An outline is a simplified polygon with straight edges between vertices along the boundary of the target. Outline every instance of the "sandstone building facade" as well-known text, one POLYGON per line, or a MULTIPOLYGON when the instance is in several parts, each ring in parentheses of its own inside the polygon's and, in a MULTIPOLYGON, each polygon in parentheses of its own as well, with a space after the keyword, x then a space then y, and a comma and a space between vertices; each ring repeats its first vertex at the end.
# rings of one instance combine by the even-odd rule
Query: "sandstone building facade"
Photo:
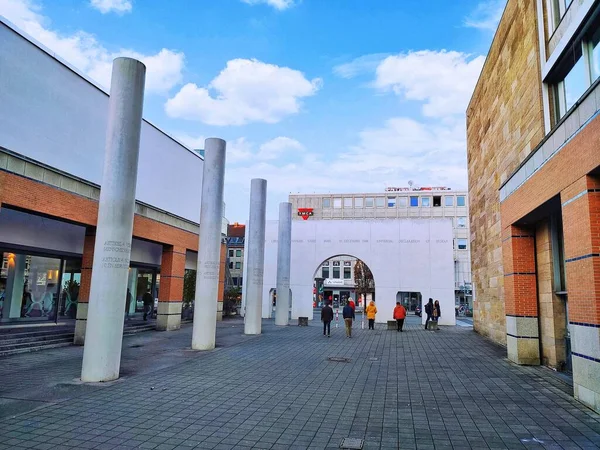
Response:
POLYGON ((472 273, 475 293, 474 324, 476 331, 506 346, 509 359, 520 364, 543 364, 572 374, 576 398, 600 411, 600 120, 598 113, 600 106, 600 0, 509 0, 467 111, 467 124, 472 264, 472 273))

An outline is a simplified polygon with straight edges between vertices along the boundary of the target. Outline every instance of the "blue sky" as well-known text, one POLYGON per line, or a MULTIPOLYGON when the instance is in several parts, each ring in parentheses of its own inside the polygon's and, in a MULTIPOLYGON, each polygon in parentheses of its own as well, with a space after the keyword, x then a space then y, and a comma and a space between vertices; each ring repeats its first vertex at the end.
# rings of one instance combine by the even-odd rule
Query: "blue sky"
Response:
POLYGON ((201 148, 204 137, 221 137, 228 141, 225 195, 228 219, 243 222, 247 219, 250 179, 260 177, 268 179, 268 218, 277 218, 277 206, 291 192, 382 192, 386 185, 406 186, 410 179, 418 185, 443 185, 459 189, 467 187, 466 163, 465 110, 488 49, 505 0, 256 0, 1 0, 0 13, 107 88, 110 82, 110 63, 116 55, 134 56, 147 64, 147 81, 144 116, 191 148, 201 148))

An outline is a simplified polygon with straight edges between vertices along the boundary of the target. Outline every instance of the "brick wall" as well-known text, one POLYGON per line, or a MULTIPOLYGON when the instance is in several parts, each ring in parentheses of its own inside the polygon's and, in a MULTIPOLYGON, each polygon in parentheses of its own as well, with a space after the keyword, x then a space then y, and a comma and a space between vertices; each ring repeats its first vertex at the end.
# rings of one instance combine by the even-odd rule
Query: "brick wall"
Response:
POLYGON ((473 281, 475 285, 474 326, 476 331, 502 344, 506 342, 504 299, 504 271, 502 265, 502 230, 499 195, 500 186, 543 138, 543 118, 535 1, 509 0, 480 77, 467 111, 467 133, 472 272, 473 281))

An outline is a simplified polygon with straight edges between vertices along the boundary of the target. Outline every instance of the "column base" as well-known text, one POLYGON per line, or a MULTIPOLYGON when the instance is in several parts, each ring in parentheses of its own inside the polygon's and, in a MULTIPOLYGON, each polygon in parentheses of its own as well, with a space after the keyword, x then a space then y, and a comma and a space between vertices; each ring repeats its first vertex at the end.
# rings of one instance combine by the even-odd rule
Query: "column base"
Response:
POLYGON ((156 329, 160 331, 171 331, 181 329, 181 320, 182 302, 159 302, 158 305, 156 329))
POLYGON ((88 303, 78 303, 77 308, 76 318, 76 322, 74 334, 74 345, 84 345, 87 322, 88 310, 88 303))
POLYGON ((522 365, 540 365, 540 347, 538 321, 538 317, 524 317, 506 316, 507 340, 507 349, 508 359, 517 364, 522 365))
POLYGON ((600 411, 600 329, 596 326, 587 326, 570 323, 571 337, 571 344, 572 352, 571 354, 572 364, 574 395, 576 399, 598 412, 600 411))
POLYGON ((222 321, 223 319, 223 303, 222 301, 218 301, 217 304, 217 309, 216 320, 218 321, 222 321))

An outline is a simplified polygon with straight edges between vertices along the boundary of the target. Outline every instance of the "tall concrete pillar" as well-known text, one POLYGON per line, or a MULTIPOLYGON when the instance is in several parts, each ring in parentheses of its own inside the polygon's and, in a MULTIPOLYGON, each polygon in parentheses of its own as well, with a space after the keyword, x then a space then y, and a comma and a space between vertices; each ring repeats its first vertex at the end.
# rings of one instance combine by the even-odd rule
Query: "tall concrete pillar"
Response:
POLYGON ((266 195, 267 181, 263 179, 252 179, 251 183, 249 225, 246 236, 248 253, 247 260, 246 278, 243 282, 247 284, 246 293, 245 334, 253 335, 261 333, 262 307, 265 236, 266 214, 266 195))
POLYGON ((219 296, 219 275, 221 248, 221 232, 223 209, 223 197, 226 154, 226 142, 220 139, 210 138, 205 141, 205 156, 203 172, 198 257, 192 341, 192 349, 199 350, 210 350, 215 348, 217 304, 219 296))
POLYGON ((290 277, 291 255, 291 240, 292 218, 292 205, 288 202, 281 202, 279 208, 278 239, 277 268, 277 279, 276 290, 277 294, 276 307, 275 324, 283 326, 288 324, 290 295, 290 277))
POLYGON ((81 380, 85 382, 98 382, 118 379, 119 373, 126 297, 131 248, 143 103, 146 67, 139 61, 128 58, 116 58, 113 63, 104 166, 100 197, 90 293, 81 380))

